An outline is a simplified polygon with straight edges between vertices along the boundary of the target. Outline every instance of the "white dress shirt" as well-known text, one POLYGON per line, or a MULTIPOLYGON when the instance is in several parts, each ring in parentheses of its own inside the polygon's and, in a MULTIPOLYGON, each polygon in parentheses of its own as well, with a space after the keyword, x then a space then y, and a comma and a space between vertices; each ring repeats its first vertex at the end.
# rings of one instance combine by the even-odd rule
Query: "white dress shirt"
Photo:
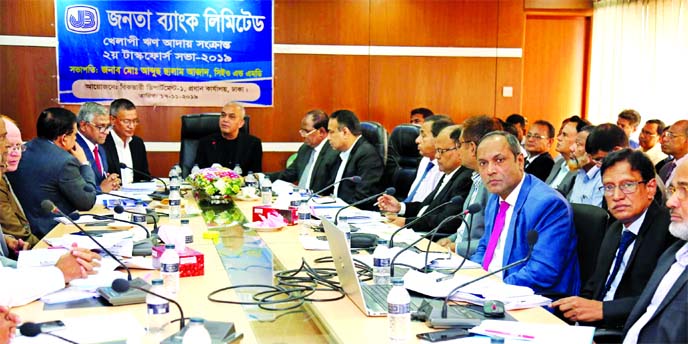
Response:
MULTIPOLYGON (((488 271, 494 271, 503 267, 504 249, 505 244, 511 223, 514 207, 518 199, 525 177, 525 175, 519 183, 505 199, 500 199, 500 201, 504 201, 509 204, 509 208, 506 210, 504 227, 500 235, 499 240, 495 248, 493 258, 488 268, 488 271)), ((502 277, 501 271, 498 276, 502 277)))
MULTIPOLYGON (((347 162, 353 148, 361 137, 360 135, 359 135, 348 150, 344 151, 339 154, 341 161, 339 168, 336 175, 335 182, 339 182, 342 178, 344 172, 346 168, 347 162)), ((337 198, 338 196, 339 183, 335 184, 334 194, 337 198)))
MULTIPOLYGON (((664 184, 668 186, 669 185, 671 185, 672 180, 674 177, 678 169, 676 168, 675 167, 665 183, 664 184)), ((677 160, 676 159, 674 160, 675 164, 676 167, 680 166, 682 162, 688 160, 688 154, 684 155, 684 156, 677 160)))
POLYGON ((416 176, 409 190, 414 190, 417 184, 418 188, 411 201, 416 202, 421 202, 434 190, 443 174, 439 169, 437 162, 426 157, 423 157, 420 162, 418 167, 416 176), (431 161, 434 165, 428 172, 423 180, 418 184, 425 171, 427 166, 431 161))
MULTIPOLYGON (((129 143, 131 142, 132 138, 128 137, 126 141, 123 141, 116 133, 112 132, 111 135, 115 144, 116 149, 118 157, 120 163, 124 163, 129 167, 133 167, 133 161, 129 143)), ((133 183, 133 170, 127 168, 125 169, 120 169, 120 177, 123 185, 125 185, 133 183)))
POLYGON ((570 171, 570 170, 567 163, 563 162, 560 166, 560 168, 557 175, 556 176, 549 185, 554 189, 556 189, 570 171))
MULTIPOLYGON (((636 235, 636 240, 633 240, 626 250, 622 258, 621 264, 615 278, 612 282, 609 289, 605 295, 602 301, 609 301, 613 300, 616 291, 625 271, 627 264, 636 242, 638 233, 646 215, 648 209, 646 209, 639 218, 634 221, 629 227, 623 226, 623 231, 629 231, 636 235)), ((616 259, 614 259, 607 275, 607 279, 610 276, 616 263, 616 259)), ((615 258, 618 253, 618 247, 615 253, 615 258)), ((605 282, 606 285, 606 279, 605 282)))
POLYGON ((661 143, 660 145, 658 141, 651 149, 642 152, 647 155, 650 160, 651 160, 653 165, 655 165, 659 162, 667 157, 667 155, 661 151, 661 143))
POLYGON ((61 289, 65 288, 64 277, 61 271, 57 268, 53 266, 47 267, 16 269, 3 266, 0 260, 0 281, 4 281, 0 285, 0 305, 8 307, 20 306, 33 301, 43 296, 61 289))
MULTIPOLYGON (((441 185, 438 187, 437 191, 434 195, 433 199, 437 197, 442 191, 450 182, 455 173, 462 167, 460 166, 448 174, 445 175, 441 185)), ((420 209, 417 215, 415 215, 419 217, 422 216, 427 209, 429 205, 426 205, 420 209)))

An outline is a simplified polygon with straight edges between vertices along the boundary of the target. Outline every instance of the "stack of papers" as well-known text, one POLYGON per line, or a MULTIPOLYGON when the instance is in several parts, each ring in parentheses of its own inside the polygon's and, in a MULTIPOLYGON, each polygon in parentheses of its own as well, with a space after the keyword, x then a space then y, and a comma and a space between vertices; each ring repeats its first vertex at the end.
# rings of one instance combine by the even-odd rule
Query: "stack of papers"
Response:
MULTIPOLYGON (((136 239, 135 234, 138 235, 138 232, 144 232, 139 229, 138 231, 114 231, 111 233, 102 234, 94 237, 101 245, 116 255, 121 256, 131 257, 133 250, 133 243, 136 239)), ((49 238, 44 239, 47 243, 53 247, 71 248, 74 243, 78 247, 93 250, 98 250, 101 248, 86 235, 80 235, 68 234, 61 237, 49 238)), ((145 234, 141 233, 140 235, 145 237, 145 234)))
MULTIPOLYGON (((463 259, 455 255, 450 256, 448 252, 443 253, 432 252, 428 254, 428 265, 430 266, 442 264, 444 268, 456 268, 463 259)), ((425 252, 416 252, 409 250, 405 250, 395 261, 395 265, 400 264, 412 266, 417 269, 421 269, 425 267, 425 252)), ((371 266, 373 265, 373 255, 357 255, 353 257, 371 266)), ((467 269, 480 268, 480 266, 474 262, 467 260, 462 269, 467 269)), ((402 247, 395 247, 390 250, 390 256, 394 257, 397 253, 401 251, 402 247)))

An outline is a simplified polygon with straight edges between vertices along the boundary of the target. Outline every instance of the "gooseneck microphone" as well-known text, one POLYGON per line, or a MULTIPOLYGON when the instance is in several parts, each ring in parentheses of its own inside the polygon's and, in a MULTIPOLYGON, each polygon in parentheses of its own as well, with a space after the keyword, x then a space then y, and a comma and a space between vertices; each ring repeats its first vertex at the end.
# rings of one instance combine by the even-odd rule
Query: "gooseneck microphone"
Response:
POLYGON ((316 192, 311 194, 307 201, 308 203, 313 197, 317 196, 320 196, 320 193, 344 181, 348 180, 354 183, 355 184, 357 184, 361 182, 361 177, 359 176, 352 176, 350 177, 342 178, 342 179, 327 186, 321 189, 316 192))
MULTIPOLYGON (((151 217, 153 219, 154 225, 153 233, 158 233, 158 228, 157 217, 151 214, 147 213, 141 213, 128 210, 126 210, 123 206, 119 205, 117 205, 112 209, 116 212, 114 213, 120 214, 124 212, 135 215, 151 217)), ((150 233, 149 233, 147 237, 150 237, 150 233)), ((142 226, 140 224, 136 223, 140 226, 142 226)), ((119 219, 114 219, 117 220, 119 219)))
MULTIPOLYGON (((478 203, 474 203, 469 205, 466 209, 459 214, 461 218, 462 222, 466 223, 469 228, 468 234, 470 238, 470 229, 469 225, 465 222, 465 216, 469 214, 474 214, 482 210, 482 205, 478 203)), ((424 272, 427 272, 427 266, 429 258, 430 248, 431 244, 434 239, 434 235, 438 232, 435 232, 430 238, 428 242, 427 248, 425 253, 424 266, 424 272)), ((463 265, 465 263, 466 257, 463 257, 463 261, 460 264, 458 268, 460 269, 463 265)), ((470 245, 469 248, 470 250, 470 245)))
POLYGON ((393 187, 389 187, 382 192, 381 192, 368 197, 348 205, 343 207, 339 209, 335 215, 334 220, 334 224, 337 225, 338 221, 339 214, 344 210, 348 208, 357 206, 375 199, 384 194, 393 196, 397 190, 393 187))
POLYGON ((21 335, 28 337, 35 337, 41 334, 49 335, 57 338, 66 342, 74 344, 78 344, 77 342, 70 340, 52 333, 46 332, 42 332, 41 326, 39 324, 31 322, 24 322, 19 328, 21 335))
MULTIPOLYGON (((134 222, 120 219, 116 218, 113 218, 98 214, 88 213, 84 213, 79 215, 87 215, 91 216, 96 220, 104 220, 121 222, 129 224, 140 227, 141 228, 146 232, 146 238, 150 238, 150 231, 144 226, 139 223, 134 222)), ((77 220, 80 218, 78 217, 75 219, 77 220)))
POLYGON ((419 221, 426 216, 440 209, 441 208, 450 204, 457 205, 462 205, 464 201, 463 197, 458 195, 451 198, 450 200, 439 205, 417 217, 415 219, 394 231, 390 237, 388 247, 393 249, 394 245, 393 238, 402 230, 410 227, 419 221))
POLYGON ((143 175, 151 179, 154 179, 160 181, 164 186, 164 193, 168 193, 168 189, 169 190, 167 185, 161 178, 155 177, 143 171, 135 169, 126 165, 127 164, 119 162, 119 165, 120 169, 129 169, 135 172, 143 175))
POLYGON ((51 214, 61 216, 66 218, 84 234, 105 252, 109 255, 121 266, 127 271, 128 280, 132 279, 131 273, 129 268, 119 259, 101 244, 89 233, 86 231, 69 216, 65 215, 59 208, 58 209, 52 201, 46 199, 41 202, 41 207, 42 211, 46 214, 51 214))
POLYGON ((133 285, 129 281, 122 279, 115 279, 112 283, 111 287, 115 291, 119 293, 123 293, 127 291, 131 288, 136 289, 141 291, 158 297, 163 299, 176 305, 179 311, 180 315, 180 331, 184 328, 185 324, 184 318, 184 314, 182 308, 179 303, 172 299, 167 297, 151 291, 147 289, 133 285))
MULTIPOLYGON (((471 224, 466 222, 465 217, 461 220, 466 224, 467 230, 467 236, 468 240, 466 250, 466 255, 461 258, 463 258, 460 264, 451 272, 445 276, 440 278, 436 279, 436 282, 439 282, 453 278, 454 273, 455 274, 462 268, 466 261, 471 248, 471 234, 472 228, 471 224)), ((468 208, 475 207, 469 214, 474 214, 482 210, 482 205, 478 203, 475 203, 468 206, 468 208)), ((427 255, 426 257, 426 264, 427 262, 427 255)))

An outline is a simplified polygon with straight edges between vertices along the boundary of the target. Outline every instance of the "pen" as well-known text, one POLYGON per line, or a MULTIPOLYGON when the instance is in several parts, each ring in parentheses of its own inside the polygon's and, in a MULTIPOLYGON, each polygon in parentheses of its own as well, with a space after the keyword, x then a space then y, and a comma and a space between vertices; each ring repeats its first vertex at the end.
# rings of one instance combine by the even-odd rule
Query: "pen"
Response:
POLYGON ((501 331, 486 329, 484 331, 488 333, 500 335, 505 336, 513 337, 531 340, 534 340, 535 338, 534 336, 525 334, 515 334, 501 331))
POLYGON ((434 281, 439 282, 440 282, 452 279, 455 276, 453 275, 445 275, 445 276, 438 278, 434 281))

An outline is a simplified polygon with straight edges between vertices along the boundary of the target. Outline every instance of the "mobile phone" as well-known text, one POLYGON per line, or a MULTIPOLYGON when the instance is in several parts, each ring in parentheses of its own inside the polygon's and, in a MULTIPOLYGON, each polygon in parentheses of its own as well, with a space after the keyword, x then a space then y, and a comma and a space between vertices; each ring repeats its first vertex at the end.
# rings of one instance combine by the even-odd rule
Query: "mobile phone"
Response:
POLYGON ((443 341, 465 337, 469 336, 471 334, 465 329, 450 329, 446 330, 433 332, 430 332, 417 334, 417 338, 425 340, 432 342, 438 342, 443 341))
POLYGON ((42 332, 50 332, 62 329, 66 326, 65 325, 61 320, 54 320, 56 321, 51 321, 38 323, 36 324, 40 326, 42 332))

